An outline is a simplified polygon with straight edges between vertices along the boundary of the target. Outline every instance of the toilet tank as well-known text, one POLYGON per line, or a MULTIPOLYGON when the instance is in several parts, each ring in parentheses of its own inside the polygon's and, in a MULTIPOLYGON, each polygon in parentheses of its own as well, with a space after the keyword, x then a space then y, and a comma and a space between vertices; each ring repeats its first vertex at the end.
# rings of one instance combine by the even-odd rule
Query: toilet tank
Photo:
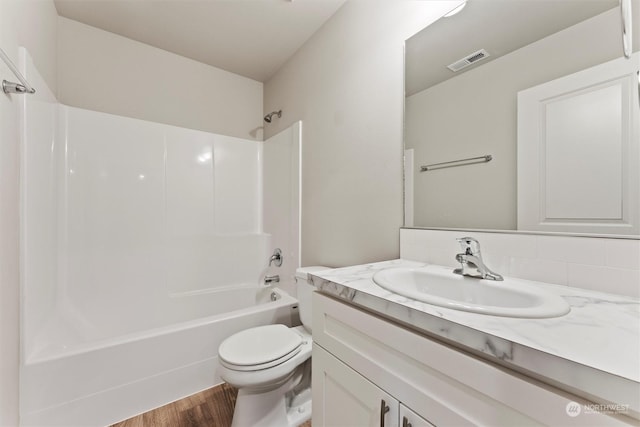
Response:
POLYGON ((312 331, 312 314, 311 310, 312 300, 312 293, 315 288, 311 283, 309 276, 309 274, 328 269, 327 267, 319 266, 314 266, 310 267, 304 267, 296 269, 296 284, 297 298, 299 302, 299 311, 300 319, 304 327, 310 332, 312 331))

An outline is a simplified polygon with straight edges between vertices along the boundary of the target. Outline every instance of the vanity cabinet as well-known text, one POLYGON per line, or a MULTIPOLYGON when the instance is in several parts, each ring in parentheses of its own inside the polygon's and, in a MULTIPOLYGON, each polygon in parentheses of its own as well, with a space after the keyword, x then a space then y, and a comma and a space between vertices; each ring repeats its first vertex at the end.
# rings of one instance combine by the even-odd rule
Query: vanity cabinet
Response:
POLYGON ((313 425, 328 426, 375 426, 398 427, 399 402, 387 393, 330 354, 320 347, 316 347, 313 351, 313 363, 314 393, 321 395, 322 405, 316 405, 314 399, 313 425))
POLYGON ((399 417, 400 423, 400 427, 436 427, 413 411, 402 404, 400 404, 400 412, 399 417))
POLYGON ((610 416, 601 412, 585 411, 578 415, 568 409, 578 404, 582 409, 593 403, 582 398, 551 386, 512 370, 477 357, 423 335, 418 332, 334 298, 315 292, 313 298, 313 427, 330 426, 401 426, 410 423, 412 427, 425 426, 471 425, 504 426, 556 425, 577 426, 637 425, 637 421, 621 416, 610 416))
POLYGON ((313 355, 314 359, 313 368, 314 384, 314 393, 320 396, 319 401, 322 405, 316 405, 314 400, 314 425, 327 426, 355 426, 414 427, 434 427, 429 422, 402 404, 396 399, 330 354, 320 346, 315 346, 313 355))

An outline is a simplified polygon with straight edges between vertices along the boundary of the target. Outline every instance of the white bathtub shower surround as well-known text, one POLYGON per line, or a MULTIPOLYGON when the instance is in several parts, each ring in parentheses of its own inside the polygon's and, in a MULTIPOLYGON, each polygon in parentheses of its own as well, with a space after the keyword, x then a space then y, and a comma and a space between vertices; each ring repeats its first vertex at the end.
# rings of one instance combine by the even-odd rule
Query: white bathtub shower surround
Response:
POLYGON ((292 295, 296 295, 295 280, 296 269, 300 266, 300 239, 301 187, 300 182, 301 142, 302 123, 298 121, 288 128, 266 140, 263 146, 263 222, 264 232, 271 235, 269 253, 271 254, 275 248, 281 248, 283 252, 283 263, 281 267, 269 269, 269 274, 278 274, 284 283, 277 285, 292 295))
POLYGON ((389 292, 375 284, 371 277, 381 269, 395 267, 423 267, 425 263, 403 260, 396 260, 324 271, 313 274, 313 284, 321 291, 372 311, 493 361, 523 372, 550 384, 599 403, 616 403, 627 406, 629 416, 640 418, 640 341, 640 300, 633 298, 562 286, 539 284, 547 291, 563 297, 571 306, 571 312, 561 317, 546 319, 521 319, 477 314, 449 309, 420 302, 389 292))
MULTIPOLYGON (((57 165, 58 180, 52 201, 45 206, 34 201, 43 191, 51 189, 50 177, 31 164, 25 164, 25 248, 37 247, 44 236, 57 236, 56 283, 45 283, 29 276, 41 261, 51 268, 51 261, 42 256, 36 261, 26 252, 25 295, 44 293, 49 297, 47 313, 62 327, 71 343, 51 343, 51 334, 30 328, 25 336, 25 359, 47 357, 48 348, 100 339, 160 326, 161 318, 147 311, 163 312, 171 303, 170 294, 195 292, 233 285, 256 284, 266 262, 270 237, 262 232, 261 167, 262 143, 249 141, 59 105, 59 138, 51 149, 51 137, 31 138, 25 141, 26 151, 39 151, 33 155, 57 165), (34 232, 37 226, 43 227, 43 235, 34 232), (47 215, 59 220, 54 225, 47 215)), ((27 326, 33 313, 27 300, 25 313, 27 326)), ((28 113, 38 108, 26 101, 28 113)))
MULTIPOLYGON (((23 73, 39 87, 36 96, 22 98, 21 211, 21 333, 20 410, 23 425, 106 425, 220 383, 216 376, 217 348, 222 339, 242 329, 272 323, 297 324, 296 300, 279 289, 277 301, 271 301, 271 289, 262 285, 274 235, 283 251, 289 255, 288 268, 296 269, 299 234, 295 228, 280 238, 289 221, 299 218, 299 207, 291 194, 299 192, 299 123, 284 138, 289 154, 280 159, 277 152, 267 160, 263 155, 264 143, 175 127, 60 105, 51 94, 24 51, 23 73), (273 230, 264 230, 263 219, 263 179, 276 177, 281 170, 288 170, 286 180, 279 180, 280 191, 289 200, 290 214, 268 222, 273 230)), ((289 289, 288 275, 283 273, 280 285, 289 289)))
POLYGON ((58 267, 56 255, 58 250, 57 199, 59 184, 57 165, 60 153, 57 135, 59 125, 57 100, 35 68, 33 62, 26 49, 20 48, 18 66, 29 82, 37 89, 36 93, 18 98, 21 138, 23 142, 20 146, 20 174, 21 232, 20 237, 21 255, 20 260, 21 284, 21 352, 22 358, 31 348, 26 337, 33 337, 48 321, 54 308, 58 267), (34 286, 24 286, 28 283, 34 286))
POLYGON ((218 365, 217 350, 220 343, 228 336, 246 328, 275 323, 290 325, 297 323, 297 301, 282 291, 260 287, 248 287, 244 289, 230 289, 178 298, 172 310, 164 313, 166 317, 178 323, 142 332, 67 347, 59 357, 28 362, 22 369, 21 426, 100 426, 109 425, 210 387, 221 382, 215 373, 218 365), (271 301, 271 292, 277 292, 278 301, 271 301), (219 313, 212 312, 217 308, 219 313))

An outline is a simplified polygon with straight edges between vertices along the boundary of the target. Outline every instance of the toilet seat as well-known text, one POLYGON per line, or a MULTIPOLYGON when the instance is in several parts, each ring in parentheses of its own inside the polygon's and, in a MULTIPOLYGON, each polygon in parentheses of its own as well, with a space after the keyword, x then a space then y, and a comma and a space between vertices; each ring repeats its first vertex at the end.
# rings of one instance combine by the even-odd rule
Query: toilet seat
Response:
POLYGON ((300 352, 303 340, 300 334, 281 324, 276 324, 252 328, 239 332, 224 340, 220 346, 218 352, 221 364, 229 369, 239 371, 255 371, 269 368, 280 364, 292 358, 300 352))

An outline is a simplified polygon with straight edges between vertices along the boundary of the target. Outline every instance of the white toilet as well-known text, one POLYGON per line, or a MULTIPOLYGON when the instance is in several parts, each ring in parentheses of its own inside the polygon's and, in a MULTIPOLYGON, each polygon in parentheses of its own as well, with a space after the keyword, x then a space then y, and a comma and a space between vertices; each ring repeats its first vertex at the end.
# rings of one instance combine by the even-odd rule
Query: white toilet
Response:
POLYGON ((311 355, 312 347, 311 324, 311 298, 313 287, 308 280, 308 273, 326 269, 326 267, 307 267, 296 270, 296 284, 300 318, 303 325, 291 328, 277 324, 251 328, 232 335, 222 342, 218 351, 220 365, 219 370, 220 377, 231 385, 239 389, 233 418, 232 427, 296 427, 311 418, 311 355))

